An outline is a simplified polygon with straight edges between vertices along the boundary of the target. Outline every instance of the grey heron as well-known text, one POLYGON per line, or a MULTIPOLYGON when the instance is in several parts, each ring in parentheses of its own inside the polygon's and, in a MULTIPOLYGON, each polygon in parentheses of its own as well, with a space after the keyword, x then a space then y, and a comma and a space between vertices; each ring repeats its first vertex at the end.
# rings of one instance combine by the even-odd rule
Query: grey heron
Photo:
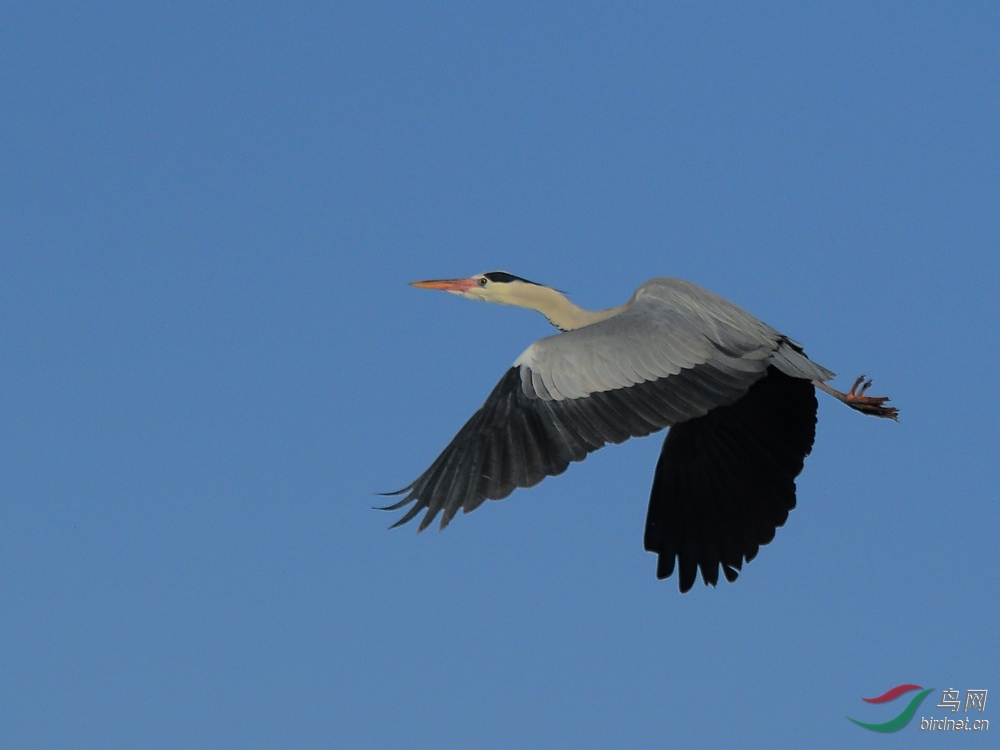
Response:
POLYGON ((400 526, 426 510, 418 528, 421 532, 441 513, 440 528, 446 527, 459 509, 467 512, 560 473, 602 446, 668 428, 653 478, 644 537, 645 549, 658 555, 656 574, 662 580, 678 569, 681 593, 691 589, 699 568, 705 584, 717 585, 720 566, 728 582, 770 541, 796 504, 795 482, 814 443, 818 388, 861 413, 895 419, 898 411, 883 398, 866 395, 871 383, 862 376, 846 394, 826 384, 835 374, 807 358, 801 346, 749 313, 706 289, 676 278, 655 278, 642 284, 624 305, 599 311, 585 311, 555 289, 503 272, 488 272, 470 278, 413 282, 414 287, 442 290, 470 299, 522 307, 540 312, 561 332, 531 344, 515 361, 478 410, 425 472, 397 494, 405 497, 384 511, 413 505, 392 527, 400 526))

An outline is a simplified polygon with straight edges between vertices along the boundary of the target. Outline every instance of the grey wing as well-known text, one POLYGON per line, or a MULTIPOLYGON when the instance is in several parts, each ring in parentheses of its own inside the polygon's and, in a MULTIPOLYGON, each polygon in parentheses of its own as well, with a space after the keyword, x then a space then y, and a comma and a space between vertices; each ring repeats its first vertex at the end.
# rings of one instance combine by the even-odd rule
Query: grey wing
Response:
POLYGON ((786 346, 784 338, 745 312, 713 295, 708 306, 696 295, 693 303, 679 294, 642 294, 646 284, 618 316, 536 342, 522 354, 482 405, 425 473, 398 493, 405 496, 387 511, 414 504, 395 526, 408 522, 426 508, 420 529, 426 528, 440 511, 443 529, 460 509, 471 511, 488 499, 506 498, 516 487, 529 487, 566 470, 570 462, 579 461, 608 442, 618 443, 705 415, 714 408, 737 402, 765 373, 777 350, 786 346))

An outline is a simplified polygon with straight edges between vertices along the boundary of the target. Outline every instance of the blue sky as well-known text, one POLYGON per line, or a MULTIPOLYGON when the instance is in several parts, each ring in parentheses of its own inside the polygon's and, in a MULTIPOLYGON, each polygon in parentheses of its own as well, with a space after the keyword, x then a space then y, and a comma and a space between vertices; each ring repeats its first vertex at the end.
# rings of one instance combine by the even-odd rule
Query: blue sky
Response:
MULTIPOLYGON (((873 735, 845 720, 886 721, 903 706, 862 703, 896 685, 995 690, 982 717, 998 716, 998 428, 1000 177, 1000 10, 988 3, 698 5, 466 4, 93 4, 30 3, 0 9, 0 655, 0 744, 12 747, 189 748, 914 747, 920 715, 944 717, 933 692, 910 725, 895 735, 873 735), (560 288, 585 308, 616 306, 650 276, 677 275, 719 292, 797 340, 846 387, 863 372, 902 409, 899 424, 862 417, 821 395, 817 441, 798 483, 798 508, 735 583, 678 594, 676 580, 656 581, 654 557, 641 549, 644 514, 661 435, 606 448, 557 478, 419 535, 370 507, 423 472, 528 343, 552 332, 540 315, 408 288, 407 281, 501 269, 560 288)), ((989 734, 966 734, 962 747, 986 747, 989 734)))

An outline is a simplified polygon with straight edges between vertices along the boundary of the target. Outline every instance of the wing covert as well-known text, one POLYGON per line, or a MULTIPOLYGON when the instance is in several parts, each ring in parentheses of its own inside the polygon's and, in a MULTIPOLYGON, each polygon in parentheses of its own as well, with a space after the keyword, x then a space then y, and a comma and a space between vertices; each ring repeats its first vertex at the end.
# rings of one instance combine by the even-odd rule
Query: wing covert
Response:
POLYGON ((580 399, 594 393, 626 388, 653 380, 669 378, 701 364, 746 378, 746 387, 761 376, 781 337, 755 318, 734 308, 756 324, 737 331, 731 325, 704 312, 698 317, 672 297, 641 295, 645 284, 620 314, 597 323, 542 339, 529 346, 514 363, 530 370, 531 382, 525 382, 525 391, 545 400, 580 399))

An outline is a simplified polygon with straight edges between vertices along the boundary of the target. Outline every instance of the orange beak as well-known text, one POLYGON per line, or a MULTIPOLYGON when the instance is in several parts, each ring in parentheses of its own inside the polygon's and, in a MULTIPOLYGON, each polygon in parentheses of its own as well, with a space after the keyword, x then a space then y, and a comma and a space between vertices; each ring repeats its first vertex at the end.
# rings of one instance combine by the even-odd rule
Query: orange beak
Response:
POLYGON ((418 288, 440 290, 452 292, 464 292, 476 286, 478 282, 476 278, 468 278, 466 279, 432 280, 411 282, 410 285, 418 288))

